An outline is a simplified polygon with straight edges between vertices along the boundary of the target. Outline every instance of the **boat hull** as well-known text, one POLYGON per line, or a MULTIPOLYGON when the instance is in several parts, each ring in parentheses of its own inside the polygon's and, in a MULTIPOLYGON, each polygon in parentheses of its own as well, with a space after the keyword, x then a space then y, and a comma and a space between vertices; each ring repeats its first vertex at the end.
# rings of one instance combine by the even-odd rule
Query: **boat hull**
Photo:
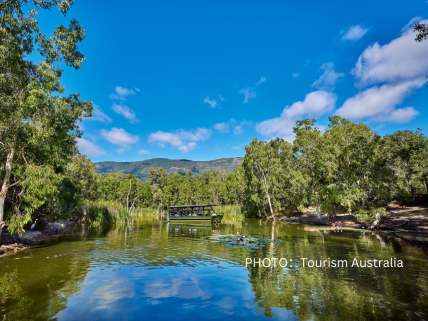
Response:
POLYGON ((196 217, 190 216, 179 216, 181 217, 170 216, 169 219, 170 222, 179 222, 177 221, 186 222, 193 222, 197 221, 202 222, 221 222, 223 215, 217 215, 215 216, 194 216, 196 217))

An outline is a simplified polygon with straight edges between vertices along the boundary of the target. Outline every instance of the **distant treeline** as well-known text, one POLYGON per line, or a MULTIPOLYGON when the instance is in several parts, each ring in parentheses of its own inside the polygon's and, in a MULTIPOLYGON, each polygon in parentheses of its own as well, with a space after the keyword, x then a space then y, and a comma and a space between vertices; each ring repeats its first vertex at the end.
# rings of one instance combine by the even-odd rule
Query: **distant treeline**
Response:
POLYGON ((97 174, 97 191, 98 197, 104 200, 122 202, 128 202, 130 207, 133 203, 135 207, 162 209, 166 209, 169 205, 186 204, 195 204, 212 203, 224 205, 233 204, 243 204, 243 199, 244 185, 242 172, 242 168, 238 167, 232 172, 228 174, 216 171, 195 175, 189 171, 183 176, 179 174, 170 175, 166 170, 161 167, 152 167, 149 171, 149 183, 145 183, 140 180, 131 174, 97 174))

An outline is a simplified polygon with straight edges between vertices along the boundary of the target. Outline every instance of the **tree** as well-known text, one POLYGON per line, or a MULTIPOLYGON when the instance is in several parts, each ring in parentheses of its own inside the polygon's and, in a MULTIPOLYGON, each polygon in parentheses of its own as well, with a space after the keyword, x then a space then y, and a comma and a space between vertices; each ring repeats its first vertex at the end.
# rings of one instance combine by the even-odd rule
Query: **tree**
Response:
POLYGON ((414 26, 413 27, 413 31, 418 33, 416 37, 414 41, 421 42, 428 39, 428 25, 426 24, 421 24, 420 22, 416 22, 414 26))
POLYGON ((223 204, 238 204, 243 205, 243 200, 245 184, 242 167, 236 167, 233 171, 226 176, 226 179, 221 188, 221 196, 223 204))
POLYGON ((307 206, 315 204, 318 209, 319 207, 320 176, 319 167, 319 154, 320 152, 318 146, 321 133, 319 129, 315 126, 316 120, 307 118, 302 120, 297 120, 293 131, 296 136, 293 142, 293 151, 296 165, 294 167, 298 173, 294 173, 297 179, 296 183, 302 187, 300 199, 298 206, 300 210, 305 206, 307 206))
POLYGON ((404 196, 404 200, 409 200, 412 195, 415 182, 419 180, 427 187, 428 167, 428 139, 419 129, 416 131, 411 131, 407 130, 403 131, 398 131, 385 137, 386 148, 388 157, 388 165, 395 177, 395 186, 398 193, 404 195, 395 195, 399 198, 404 196))
POLYGON ((148 173, 149 180, 152 185, 159 185, 161 189, 165 186, 169 177, 168 171, 161 167, 153 167, 149 168, 149 175, 148 173))
MULTIPOLYGON (((417 35, 414 41, 421 42, 428 39, 428 26, 427 24, 423 24, 417 21, 413 27, 413 31, 417 33, 417 35)), ((427 77, 428 79, 428 76, 427 77)))
POLYGON ((37 9, 49 10, 58 7, 64 16, 70 8, 73 1, 59 0, 8 0, 0 4, 0 82, 0 148, 1 166, 0 177, 1 181, 0 200, 0 221, 4 220, 4 208, 9 189, 17 185, 21 188, 20 197, 27 195, 27 199, 33 199, 21 213, 16 213, 11 220, 19 220, 22 224, 31 220, 31 214, 37 206, 41 206, 50 198, 54 189, 57 170, 67 164, 71 156, 76 154, 76 139, 82 134, 77 124, 82 118, 91 116, 92 103, 80 100, 79 94, 64 95, 65 88, 59 83, 63 72, 59 65, 65 65, 77 69, 81 68, 81 64, 85 59, 78 49, 78 44, 86 37, 83 29, 76 19, 72 19, 68 27, 61 25, 54 30, 53 36, 49 38, 39 30, 35 8, 25 15, 22 7, 30 3, 37 9), (42 61, 37 64, 27 58, 37 51, 42 61))
POLYGON ((318 147, 319 153, 319 167, 321 190, 321 206, 326 212, 333 214, 338 210, 351 211, 357 207, 363 207, 367 205, 368 200, 379 201, 386 192, 388 175, 386 171, 384 157, 382 153, 382 141, 380 136, 364 124, 355 124, 338 116, 329 117, 330 121, 329 128, 320 139, 318 147))
POLYGON ((250 144, 246 146, 246 153, 242 165, 245 174, 246 182, 246 193, 249 198, 249 202, 264 210, 267 206, 272 219, 275 219, 274 213, 274 209, 278 207, 279 203, 277 199, 278 191, 280 187, 280 175, 281 171, 280 158, 278 152, 278 146, 282 140, 278 139, 274 141, 268 142, 259 141, 255 138, 250 144))
POLYGON ((92 162, 92 161, 85 156, 79 153, 73 157, 70 163, 66 167, 65 175, 70 178, 70 179, 79 190, 80 198, 86 200, 94 200, 98 197, 98 192, 97 175, 95 171, 96 167, 92 162))

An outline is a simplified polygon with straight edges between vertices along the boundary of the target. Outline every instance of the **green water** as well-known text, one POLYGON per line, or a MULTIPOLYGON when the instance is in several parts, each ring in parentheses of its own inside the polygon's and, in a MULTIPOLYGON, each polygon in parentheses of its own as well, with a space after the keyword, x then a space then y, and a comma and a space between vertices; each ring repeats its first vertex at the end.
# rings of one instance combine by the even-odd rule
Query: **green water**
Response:
POLYGON ((156 216, 147 216, 127 225, 76 228, 64 235, 53 237, 39 245, 17 254, 0 259, 0 275, 16 272, 17 277, 10 282, 3 282, 0 294, 1 319, 12 320, 253 320, 279 319, 296 320, 414 320, 428 319, 428 257, 421 247, 412 246, 393 238, 347 231, 337 232, 310 227, 267 222, 262 220, 228 221, 229 224, 194 226, 181 226, 158 222, 156 216), (267 236, 283 243, 270 243, 254 252, 246 248, 233 248, 210 242, 207 237, 214 234, 237 234, 267 236), (350 266, 354 258, 361 260, 387 260, 394 258, 403 262, 403 268, 359 268, 350 266), (302 257, 314 260, 347 260, 349 267, 302 267, 302 257), (246 259, 254 260, 275 257, 288 259, 287 267, 246 266, 246 259), (90 252, 52 258, 46 257, 74 251, 82 251, 97 248, 90 252), (10 295, 5 299, 5 291, 10 295))

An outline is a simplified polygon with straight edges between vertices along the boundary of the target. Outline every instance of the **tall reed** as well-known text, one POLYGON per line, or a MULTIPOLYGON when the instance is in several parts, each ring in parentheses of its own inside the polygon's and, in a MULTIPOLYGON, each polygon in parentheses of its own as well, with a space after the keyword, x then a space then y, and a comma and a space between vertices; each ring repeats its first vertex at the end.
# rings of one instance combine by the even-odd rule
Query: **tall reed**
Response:
POLYGON ((133 217, 143 215, 155 215, 159 213, 156 209, 148 208, 137 208, 133 210, 130 215, 127 209, 124 205, 114 201, 98 200, 96 201, 88 201, 84 203, 81 210, 83 215, 82 220, 90 224, 95 225, 110 223, 116 224, 117 223, 125 223, 133 220, 133 217))
POLYGON ((217 207, 216 206, 215 211, 218 212, 223 213, 228 216, 240 216, 244 217, 245 216, 243 211, 242 210, 242 206, 240 205, 222 205, 217 207))

